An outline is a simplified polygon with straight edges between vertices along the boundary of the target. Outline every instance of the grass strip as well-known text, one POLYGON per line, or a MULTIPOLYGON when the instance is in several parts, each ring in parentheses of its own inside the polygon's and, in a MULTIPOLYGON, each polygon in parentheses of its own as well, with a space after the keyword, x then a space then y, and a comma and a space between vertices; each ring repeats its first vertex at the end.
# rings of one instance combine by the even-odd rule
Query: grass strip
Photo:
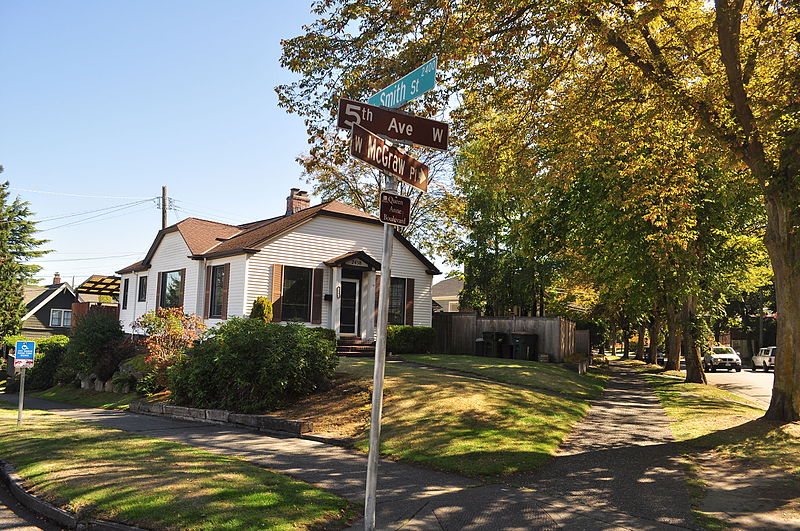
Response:
POLYGON ((353 515, 348 502, 332 494, 307 484, 230 457, 221 456, 176 443, 148 438, 32 410, 25 411, 23 427, 16 427, 16 410, 3 404, 0 408, 0 456, 14 466, 30 490, 44 499, 82 516, 108 519, 153 529, 264 529, 285 530, 326 526, 342 528, 353 515))
MULTIPOLYGON (((494 477, 535 470, 549 459, 572 428, 586 413, 589 403, 577 397, 557 396, 498 382, 480 380, 402 364, 388 363, 386 368, 385 395, 381 437, 381 453, 391 458, 473 477, 494 477)), ((361 358, 342 358, 339 370, 357 378, 371 378, 373 370, 372 360, 361 358)), ((359 435, 355 447, 362 451, 368 450, 368 431, 359 435)))
POLYGON ((30 392, 30 396, 60 402, 95 408, 119 410, 127 410, 131 401, 140 400, 142 397, 135 392, 124 394, 109 392, 102 392, 84 389, 80 389, 73 386, 66 386, 60 385, 41 391, 30 392))
POLYGON ((506 383, 544 389, 580 398, 596 398, 601 394, 607 379, 607 375, 594 373, 582 375, 556 364, 531 361, 461 355, 404 355, 403 358, 413 362, 466 372, 494 379, 506 383))

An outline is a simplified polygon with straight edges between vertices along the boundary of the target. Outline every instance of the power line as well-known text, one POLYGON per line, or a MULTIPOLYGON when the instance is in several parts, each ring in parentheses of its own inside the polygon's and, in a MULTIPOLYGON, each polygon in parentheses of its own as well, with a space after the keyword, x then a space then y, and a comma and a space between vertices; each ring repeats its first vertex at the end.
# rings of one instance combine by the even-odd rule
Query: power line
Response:
POLYGON ((34 220, 35 222, 40 223, 73 217, 89 214, 97 212, 102 212, 119 208, 131 205, 140 204, 152 200, 159 199, 154 197, 146 200, 139 201, 117 205, 100 209, 91 210, 79 212, 37 220, 34 220))
POLYGON ((29 262, 35 264, 39 263, 54 262, 64 262, 87 261, 104 260, 109 259, 126 257, 131 256, 138 256, 143 253, 128 253, 126 254, 109 256, 86 258, 63 259, 41 260, 33 260, 29 262))
POLYGON ((52 195, 72 197, 88 198, 107 199, 152 199, 152 197, 130 196, 107 196, 91 195, 77 194, 58 192, 36 190, 12 187, 9 187, 9 190, 21 191, 25 192, 52 195))
MULTIPOLYGON (((129 209, 137 204, 133 204, 117 210, 109 212, 105 212, 101 214, 73 222, 68 223, 57 226, 39 230, 38 232, 45 232, 65 227, 72 226, 89 222, 99 217, 129 209)), ((147 210, 148 208, 143 209, 139 209, 122 213, 121 215, 126 215, 147 210)), ((113 219, 120 216, 116 216, 104 217, 102 221, 113 219)))

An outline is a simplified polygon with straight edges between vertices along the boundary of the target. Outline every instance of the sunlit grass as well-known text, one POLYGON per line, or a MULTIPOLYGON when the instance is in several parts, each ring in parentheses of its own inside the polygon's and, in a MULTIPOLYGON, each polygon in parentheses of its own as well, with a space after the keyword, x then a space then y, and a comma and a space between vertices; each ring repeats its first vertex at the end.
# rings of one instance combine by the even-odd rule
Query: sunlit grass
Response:
POLYGON ((307 484, 260 468, 237 459, 213 454, 176 443, 147 438, 31 410, 25 412, 23 427, 16 427, 16 411, 0 405, 0 455, 14 466, 29 488, 38 495, 81 515, 115 520, 134 525, 158 529, 292 529, 311 527, 326 523, 341 527, 352 514, 346 500, 307 484))
POLYGON ((604 387, 608 376, 598 373, 581 375, 558 364, 519 360, 459 355, 404 355, 403 358, 411 361, 475 374, 508 383, 544 389, 581 398, 593 398, 599 396, 604 387))
POLYGON ((31 392, 30 396, 88 407, 107 409, 111 409, 124 410, 128 409, 130 402, 141 399, 141 397, 135 392, 124 394, 108 392, 100 392, 92 390, 82 389, 71 386, 56 386, 49 389, 41 391, 31 392))
MULTIPOLYGON (((549 459, 563 439, 588 410, 588 402, 575 397, 559 396, 497 382, 479 380, 406 365, 388 363, 386 369, 385 392, 386 396, 381 433, 381 452, 388 457, 474 477, 507 475, 536 469, 549 459)), ((360 358, 343 358, 339 370, 360 377, 372 377, 372 360, 360 358)), ((362 433, 355 446, 362 451, 368 450, 368 433, 362 433)))

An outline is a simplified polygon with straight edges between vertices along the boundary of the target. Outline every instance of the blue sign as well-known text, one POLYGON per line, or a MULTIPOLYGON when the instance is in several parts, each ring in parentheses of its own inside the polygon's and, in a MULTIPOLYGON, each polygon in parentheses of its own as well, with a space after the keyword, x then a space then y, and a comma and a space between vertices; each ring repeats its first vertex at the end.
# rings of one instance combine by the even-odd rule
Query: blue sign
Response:
POLYGON ((383 89, 369 98, 368 103, 372 105, 394 108, 400 107, 409 101, 434 88, 437 65, 437 58, 435 57, 394 83, 383 89))
POLYGON ((15 351, 15 360, 34 360, 36 342, 32 341, 17 341, 15 351))

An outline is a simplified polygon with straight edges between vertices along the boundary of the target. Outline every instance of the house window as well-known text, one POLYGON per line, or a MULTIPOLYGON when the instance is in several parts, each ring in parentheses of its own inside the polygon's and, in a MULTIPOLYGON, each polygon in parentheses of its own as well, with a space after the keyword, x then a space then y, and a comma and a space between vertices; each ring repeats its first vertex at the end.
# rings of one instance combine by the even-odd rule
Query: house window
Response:
POLYGON ((211 270, 211 280, 210 301, 209 318, 222 318, 223 314, 225 278, 225 265, 220 265, 218 266, 213 266, 211 270))
POLYGON ((293 267, 288 266, 284 268, 284 276, 282 298, 282 320, 287 321, 295 321, 310 322, 311 294, 312 269, 293 267))
POLYGON ((171 271, 161 273, 162 277, 161 281, 160 306, 163 308, 172 308, 182 306, 183 284, 183 271, 171 271))
POLYGON ((448 311, 451 312, 458 312, 459 310, 459 302, 456 302, 450 301, 448 307, 448 311))
POLYGON ((139 277, 138 286, 138 291, 137 302, 146 302, 147 286, 147 277, 143 276, 139 277))
POLYGON ((72 312, 71 310, 57 309, 51 309, 50 320, 50 327, 71 327, 71 316, 72 312))
POLYGON ((123 292, 122 309, 127 309, 127 305, 129 288, 129 280, 127 277, 123 282, 123 292))
POLYGON ((405 324, 405 312, 406 280, 402 278, 391 278, 390 285, 389 301, 388 320, 388 324, 401 325, 405 324))

